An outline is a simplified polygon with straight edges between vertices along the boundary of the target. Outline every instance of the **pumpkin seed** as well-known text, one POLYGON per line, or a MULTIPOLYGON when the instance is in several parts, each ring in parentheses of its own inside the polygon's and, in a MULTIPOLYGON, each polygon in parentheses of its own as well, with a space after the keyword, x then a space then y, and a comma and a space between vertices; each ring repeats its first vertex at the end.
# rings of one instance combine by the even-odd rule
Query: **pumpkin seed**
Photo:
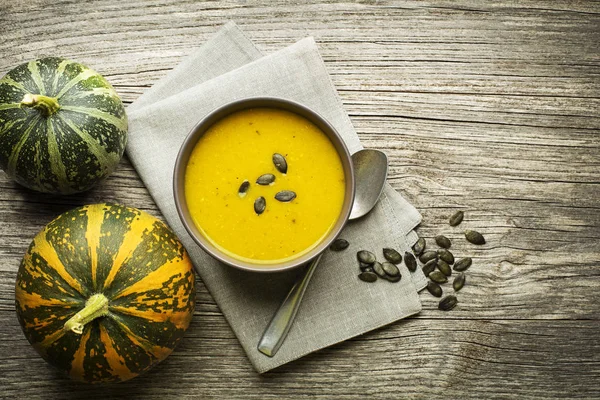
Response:
POLYGON ((429 276, 431 272, 432 272, 436 269, 437 265, 437 260, 434 259, 429 261, 422 267, 422 270, 425 276, 429 276))
POLYGON ((250 186, 250 182, 248 180, 244 180, 240 186, 238 190, 238 195, 243 198, 244 197, 245 197, 250 186))
POLYGON ((382 278, 386 278, 387 277, 383 267, 381 263, 376 261, 372 266, 373 271, 380 277, 382 278))
POLYGON ((254 211, 255 211, 257 215, 259 215, 263 213, 266 207, 266 202, 265 198, 261 196, 262 197, 257 198, 254 203, 254 211))
POLYGON ((451 247, 451 241, 446 237, 442 235, 439 235, 435 237, 435 240, 438 246, 443 248, 447 249, 451 247))
POLYGON ((459 210, 452 215, 449 220, 449 224, 452 226, 457 226, 462 222, 464 215, 463 211, 461 211, 459 210))
POLYGON ((256 183, 260 185, 269 185, 275 182, 275 175, 271 174, 263 174, 257 179, 256 183))
POLYGON ((340 238, 338 238, 331 244, 329 248, 333 251, 341 251, 345 249, 349 246, 349 242, 347 240, 340 238))
POLYGON ((383 248, 383 254, 387 261, 388 261, 393 264, 400 264, 402 261, 402 257, 399 252, 394 249, 390 248, 383 248))
POLYGON ((405 252, 404 259, 405 264, 407 268, 408 268, 410 272, 415 272, 417 267, 417 263, 415 258, 413 254, 409 252, 405 252))
POLYGON ((465 236, 468 241, 474 244, 478 245, 482 245, 486 243, 485 238, 479 232, 472 230, 465 230, 465 236))
POLYGON ((384 262, 381 264, 385 274, 386 274, 391 277, 395 277, 401 274, 397 266, 389 262, 384 262))
POLYGON ((377 276, 374 272, 370 271, 365 271, 367 272, 362 272, 362 273, 358 275, 359 279, 366 282, 374 282, 377 280, 377 276))
POLYGON ((466 278, 464 273, 460 273, 454 278, 453 285, 454 291, 457 292, 462 289, 465 283, 466 278))
POLYGON ((452 272, 452 271, 448 263, 447 263, 443 260, 438 260, 437 265, 437 267, 441 273, 442 272, 446 277, 451 276, 452 272))
POLYGON ((458 302, 456 296, 452 295, 449 295, 444 298, 439 302, 438 307, 440 310, 445 311, 449 311, 453 309, 457 304, 458 302))
POLYGON ((427 251, 423 253, 422 253, 419 259, 424 264, 433 259, 437 259, 439 254, 434 251, 427 251))
POLYGON ((286 190, 284 190, 279 192, 275 195, 275 199, 282 202, 289 202, 296 198, 296 193, 292 191, 286 190))
POLYGON ((422 254, 426 247, 426 242, 424 238, 419 238, 413 247, 414 254, 417 256, 419 256, 422 254))
POLYGON ((363 272, 374 272, 374 268, 373 270, 372 266, 367 266, 364 270, 363 272))
POLYGON ((359 263, 359 267, 362 272, 364 272, 368 270, 373 270, 372 265, 374 264, 368 264, 360 262, 359 263))
POLYGON ((429 279, 437 283, 445 283, 448 281, 446 276, 442 273, 439 271, 434 271, 429 274, 429 279))
POLYGON ((387 276, 386 280, 387 279, 390 282, 397 282, 401 280, 401 275, 396 275, 398 276, 387 276))
POLYGON ((427 285, 427 289, 433 296, 437 297, 441 297, 443 293, 443 291, 440 285, 434 282, 430 281, 427 285))
POLYGON ((376 258, 374 254, 370 252, 365 250, 360 250, 362 251, 357 252, 357 257, 358 261, 367 264, 373 264, 376 260, 376 258))
POLYGON ((272 157, 273 162, 278 171, 282 173, 282 174, 286 174, 288 168, 286 160, 284 156, 278 153, 274 153, 272 157))
POLYGON ((470 267, 472 263, 472 259, 470 257, 466 257, 456 262, 453 269, 460 272, 466 270, 470 267))
POLYGON ((437 253, 439 258, 441 259, 449 264, 453 264, 454 262, 454 257, 452 253, 446 249, 438 249, 437 253))

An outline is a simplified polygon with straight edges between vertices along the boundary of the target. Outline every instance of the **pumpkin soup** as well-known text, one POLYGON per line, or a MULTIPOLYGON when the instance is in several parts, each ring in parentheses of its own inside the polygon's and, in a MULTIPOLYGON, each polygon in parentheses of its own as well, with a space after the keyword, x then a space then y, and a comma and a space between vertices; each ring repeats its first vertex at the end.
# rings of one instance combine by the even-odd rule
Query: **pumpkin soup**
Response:
POLYGON ((237 259, 258 264, 273 264, 297 258, 317 246, 333 228, 341 212, 344 199, 345 181, 342 163, 334 146, 323 132, 314 124, 298 114, 277 108, 254 108, 234 112, 212 125, 195 145, 186 168, 185 181, 185 195, 188 208, 194 223, 203 236, 223 252, 237 259))

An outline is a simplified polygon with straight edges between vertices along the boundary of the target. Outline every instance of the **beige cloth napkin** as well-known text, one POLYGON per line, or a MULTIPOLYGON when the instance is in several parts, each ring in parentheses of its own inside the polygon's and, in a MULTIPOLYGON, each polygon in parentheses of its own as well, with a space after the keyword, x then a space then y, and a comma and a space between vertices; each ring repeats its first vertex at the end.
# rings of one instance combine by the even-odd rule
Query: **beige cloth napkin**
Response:
POLYGON ((130 126, 129 131, 128 155, 167 221, 185 245, 201 278, 219 306, 256 370, 261 373, 317 350, 356 336, 419 312, 421 307, 417 291, 427 284, 420 269, 411 274, 402 264, 403 279, 397 283, 379 281, 369 284, 359 280, 356 252, 361 249, 371 250, 382 260, 382 247, 393 247, 404 253, 417 239, 413 229, 420 221, 421 215, 388 184, 376 208, 366 217, 348 224, 341 235, 352 244, 348 249, 339 253, 326 252, 314 275, 289 336, 275 357, 270 358, 257 351, 258 341, 272 316, 298 276, 299 271, 271 274, 254 274, 237 270, 219 263, 202 251, 187 234, 177 215, 172 194, 172 176, 176 155, 185 137, 196 123, 215 108, 240 98, 256 96, 270 96, 287 98, 311 107, 333 124, 343 137, 351 153, 363 148, 331 82, 313 39, 307 38, 269 56, 263 56, 234 23, 228 23, 218 33, 144 94, 128 108, 130 126))

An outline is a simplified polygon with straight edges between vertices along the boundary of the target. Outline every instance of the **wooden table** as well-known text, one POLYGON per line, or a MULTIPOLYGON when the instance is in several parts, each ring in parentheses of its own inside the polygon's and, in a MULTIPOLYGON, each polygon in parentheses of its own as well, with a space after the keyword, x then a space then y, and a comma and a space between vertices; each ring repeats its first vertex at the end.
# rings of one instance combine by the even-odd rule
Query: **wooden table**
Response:
POLYGON ((129 104, 229 20, 235 20, 262 51, 271 52, 313 34, 347 110, 366 147, 382 149, 390 156, 390 183, 422 212, 424 219, 417 233, 428 239, 443 233, 455 241, 455 254, 471 254, 474 260, 456 309, 446 313, 437 310, 437 300, 426 292, 421 295, 424 308, 420 315, 313 354, 261 376, 255 373, 220 311, 200 281, 196 316, 183 342, 167 360, 146 375, 122 384, 101 388, 72 383, 48 366, 32 349, 21 332, 14 309, 14 283, 19 262, 34 235, 57 214, 84 203, 115 201, 161 215, 127 158, 108 180, 87 194, 64 197, 42 195, 21 188, 0 174, 0 396, 11 398, 73 398, 102 399, 119 395, 149 399, 192 397, 277 399, 308 396, 324 398, 405 397, 430 398, 600 398, 600 4, 586 1, 544 1, 510 2, 444 1, 278 2, 213 1, 209 2, 156 0, 132 1, 109 0, 93 1, 3 1, 0 5, 0 75, 23 62, 44 55, 61 55, 88 64, 107 77, 129 104), (474 250, 461 239, 460 230, 449 228, 446 218, 458 208, 467 211, 462 228, 474 228, 484 233, 489 245, 474 250))

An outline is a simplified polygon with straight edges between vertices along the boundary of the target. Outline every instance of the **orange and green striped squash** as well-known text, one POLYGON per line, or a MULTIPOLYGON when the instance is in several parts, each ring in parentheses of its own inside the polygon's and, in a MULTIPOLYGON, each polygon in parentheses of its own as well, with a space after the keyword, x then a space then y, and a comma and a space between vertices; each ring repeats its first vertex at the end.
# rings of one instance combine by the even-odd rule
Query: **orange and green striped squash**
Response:
POLYGON ((34 239, 22 261, 18 273, 16 287, 16 307, 19 320, 28 340, 44 359, 74 379, 87 382, 116 382, 130 379, 146 371, 167 357, 181 339, 192 318, 195 300, 195 282, 192 264, 184 248, 173 232, 162 222, 143 211, 119 205, 105 204, 86 205, 64 213, 48 224, 34 239))

